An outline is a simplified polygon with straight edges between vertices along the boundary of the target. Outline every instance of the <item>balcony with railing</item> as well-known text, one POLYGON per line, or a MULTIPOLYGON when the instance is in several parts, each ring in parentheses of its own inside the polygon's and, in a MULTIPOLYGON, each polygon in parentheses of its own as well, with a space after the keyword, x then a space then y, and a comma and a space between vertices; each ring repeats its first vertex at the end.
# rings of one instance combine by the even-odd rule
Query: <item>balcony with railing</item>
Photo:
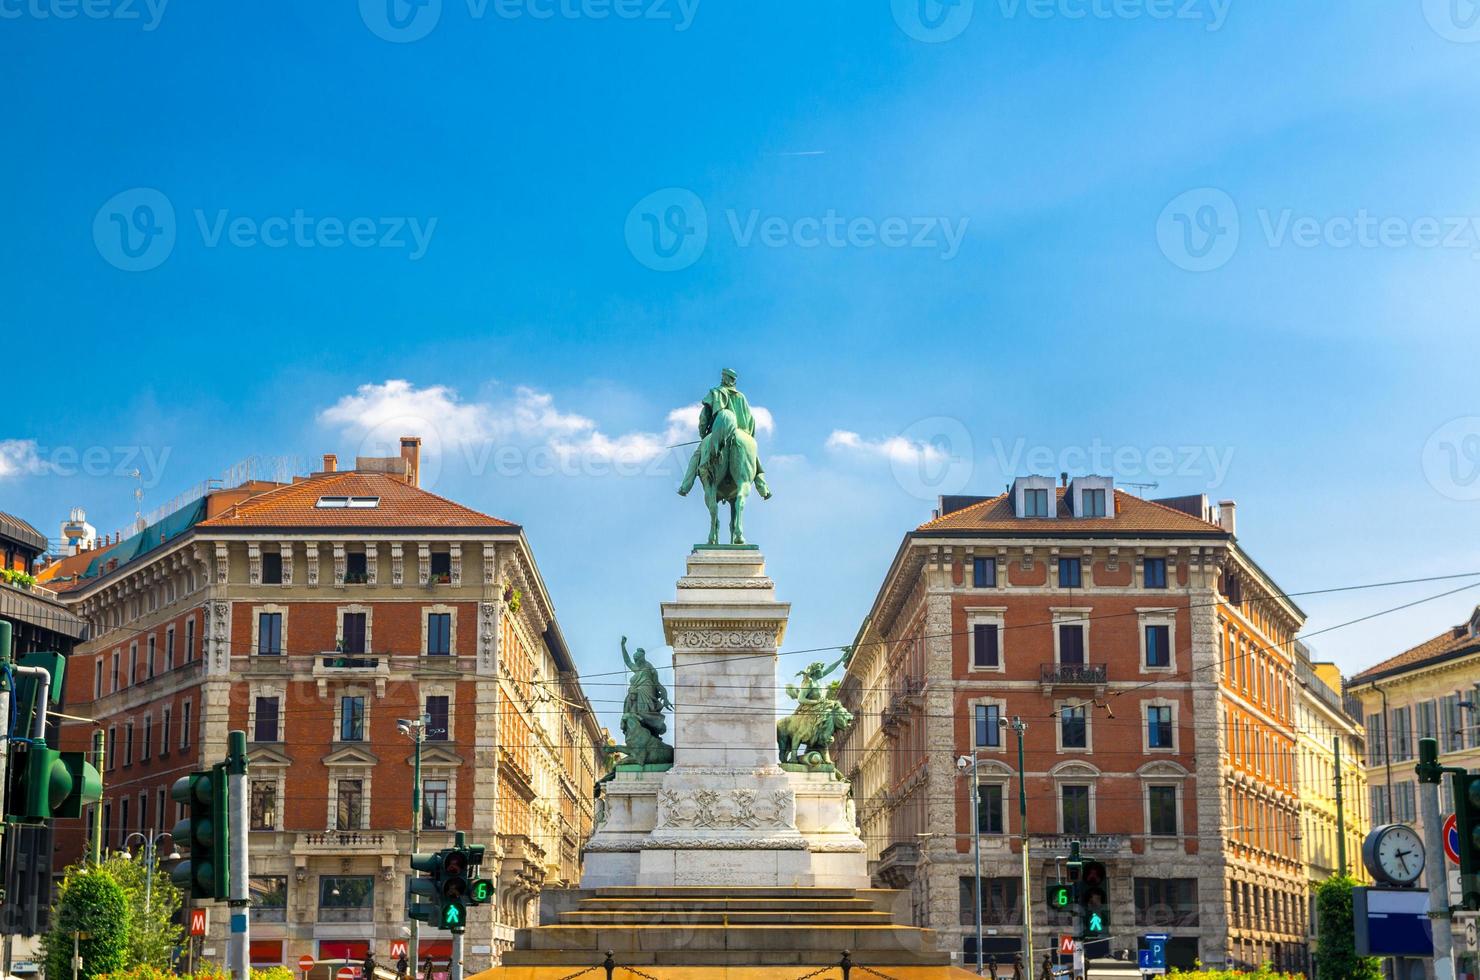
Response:
POLYGON ((1065 663, 1047 664, 1041 664, 1041 683, 1046 687, 1103 687, 1107 682, 1107 664, 1065 663))
POLYGON ((1083 855, 1087 858, 1115 857, 1130 854, 1130 836, 1122 834, 1030 834, 1031 849, 1041 856, 1069 856, 1072 841, 1079 841, 1083 855))
POLYGON ((372 680, 376 683, 378 697, 383 697, 385 684, 390 675, 390 657, 385 655, 330 651, 314 657, 312 674, 318 685, 320 697, 327 697, 327 685, 330 680, 372 680))

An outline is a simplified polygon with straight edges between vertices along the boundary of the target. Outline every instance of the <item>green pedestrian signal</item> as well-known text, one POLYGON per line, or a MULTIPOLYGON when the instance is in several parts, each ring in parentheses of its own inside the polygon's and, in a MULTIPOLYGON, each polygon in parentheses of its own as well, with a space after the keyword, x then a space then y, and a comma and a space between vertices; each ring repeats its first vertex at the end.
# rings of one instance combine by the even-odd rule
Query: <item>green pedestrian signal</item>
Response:
POLYGON ((441 928, 457 933, 463 932, 465 923, 465 908, 461 901, 452 901, 443 905, 441 913, 441 928))
POLYGON ((1046 902, 1050 909, 1068 910, 1073 904, 1073 885, 1062 883, 1052 883, 1047 885, 1046 892, 1046 902))
POLYGON ((209 770, 194 772, 177 780, 171 790, 172 798, 186 807, 186 815, 173 829, 174 841, 188 845, 188 857, 173 869, 172 880, 183 889, 188 888, 191 898, 225 900, 229 897, 229 848, 226 764, 220 763, 209 770))
POLYGON ((1105 865, 1098 861, 1084 861, 1081 871, 1078 894, 1081 928, 1081 940, 1103 939, 1108 933, 1109 922, 1107 884, 1107 871, 1105 865))
POLYGON ((1092 937, 1102 935, 1105 931, 1105 923, 1101 912, 1091 912, 1087 921, 1086 930, 1087 935, 1092 937))

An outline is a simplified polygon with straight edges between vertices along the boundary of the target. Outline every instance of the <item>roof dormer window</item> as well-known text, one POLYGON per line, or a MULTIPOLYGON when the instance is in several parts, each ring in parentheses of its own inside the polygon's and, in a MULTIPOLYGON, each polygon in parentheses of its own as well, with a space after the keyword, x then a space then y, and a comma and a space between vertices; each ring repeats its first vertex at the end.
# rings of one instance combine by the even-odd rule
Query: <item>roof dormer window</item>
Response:
POLYGON ((1115 512, 1113 478, 1107 476, 1087 475, 1076 478, 1067 484, 1066 497, 1072 513, 1076 518, 1114 518, 1115 512))
POLYGON ((318 509, 373 509, 379 506, 380 500, 379 496, 320 496, 315 505, 318 509))
POLYGON ((1057 501, 1053 478, 1043 476, 1027 476, 1015 479, 1012 488, 1014 512, 1018 518, 1049 519, 1056 517, 1057 501))

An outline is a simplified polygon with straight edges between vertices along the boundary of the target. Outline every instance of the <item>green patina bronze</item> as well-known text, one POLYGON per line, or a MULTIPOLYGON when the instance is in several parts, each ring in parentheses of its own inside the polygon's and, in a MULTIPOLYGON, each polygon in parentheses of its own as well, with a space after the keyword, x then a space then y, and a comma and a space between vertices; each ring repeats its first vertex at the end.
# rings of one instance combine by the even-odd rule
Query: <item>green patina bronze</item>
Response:
POLYGON ((777 740, 779 760, 785 768, 800 768, 808 770, 833 770, 829 749, 837 735, 852 724, 853 717, 836 697, 841 681, 833 681, 824 688, 821 680, 839 666, 846 665, 851 657, 852 648, 845 648, 843 656, 831 665, 814 662, 799 672, 800 686, 787 684, 786 693, 799 701, 793 715, 777 720, 777 740))
POLYGON ((604 752, 611 769, 606 778, 610 778, 618 767, 667 766, 673 763, 673 747, 663 742, 661 736, 667 732, 663 709, 673 710, 673 706, 655 668, 647 659, 644 648, 638 648, 630 656, 627 649, 627 638, 622 636, 621 645, 623 659, 631 674, 621 716, 621 729, 625 744, 608 746, 604 752))
POLYGON ((726 501, 730 506, 730 544, 744 544, 743 513, 746 498, 752 485, 764 500, 772 496, 759 460, 755 439, 755 421, 746 397, 735 385, 737 377, 733 370, 724 368, 719 385, 710 389, 702 401, 699 423, 700 441, 690 460, 678 493, 685 496, 689 493, 696 478, 701 482, 710 516, 709 546, 719 544, 719 504, 726 501))

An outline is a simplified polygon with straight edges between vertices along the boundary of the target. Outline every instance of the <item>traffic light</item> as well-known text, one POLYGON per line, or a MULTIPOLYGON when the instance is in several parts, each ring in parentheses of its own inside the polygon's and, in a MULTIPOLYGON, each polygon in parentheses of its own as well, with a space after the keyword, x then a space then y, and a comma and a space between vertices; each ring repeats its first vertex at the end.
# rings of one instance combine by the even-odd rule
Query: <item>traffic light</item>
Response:
POLYGON ((193 772, 177 780, 171 790, 172 798, 186 807, 186 816, 172 829, 175 843, 188 842, 189 854, 172 872, 173 881, 182 888, 189 888, 191 898, 226 900, 229 896, 229 847, 226 764, 220 763, 208 770, 193 772))
MULTIPOLYGON (((60 752, 48 746, 43 733, 29 739, 15 738, 9 771, 8 814, 15 822, 38 822, 60 817, 80 817, 84 805, 97 802, 101 796, 101 779, 96 769, 87 762, 83 752, 60 752)), ((33 652, 22 656, 15 662, 18 668, 44 668, 50 675, 49 690, 39 692, 40 675, 17 671, 12 695, 13 719, 10 730, 16 733, 33 733, 35 728, 37 696, 40 692, 51 703, 59 703, 65 674, 65 659, 57 653, 33 652)))
POLYGON ((1074 904, 1074 886, 1069 883, 1051 883, 1046 886, 1046 903, 1050 910, 1070 911, 1074 904))
POLYGON ((490 879, 482 878, 475 878, 470 883, 467 899, 470 904, 477 905, 486 904, 494 900, 494 890, 493 883, 490 879))
POLYGON ((1085 861, 1082 866, 1079 883, 1079 902, 1081 917, 1081 939, 1087 940, 1102 939, 1109 931, 1108 900, 1106 886, 1106 869, 1104 863, 1097 861, 1085 861))
POLYGON ((416 900, 419 896, 436 900, 440 900, 440 887, 438 882, 442 861, 442 852, 416 853, 411 857, 412 869, 420 874, 408 880, 407 913, 409 919, 430 924, 435 921, 439 911, 438 904, 421 903, 416 900))
POLYGON ((452 848, 443 852, 441 872, 439 878, 441 893, 441 911, 440 922, 441 928, 457 933, 463 932, 466 916, 463 900, 469 889, 468 871, 470 863, 466 849, 452 848))
POLYGON ((1461 904, 1467 911, 1480 911, 1480 774, 1450 772, 1455 806, 1459 856, 1461 904))

